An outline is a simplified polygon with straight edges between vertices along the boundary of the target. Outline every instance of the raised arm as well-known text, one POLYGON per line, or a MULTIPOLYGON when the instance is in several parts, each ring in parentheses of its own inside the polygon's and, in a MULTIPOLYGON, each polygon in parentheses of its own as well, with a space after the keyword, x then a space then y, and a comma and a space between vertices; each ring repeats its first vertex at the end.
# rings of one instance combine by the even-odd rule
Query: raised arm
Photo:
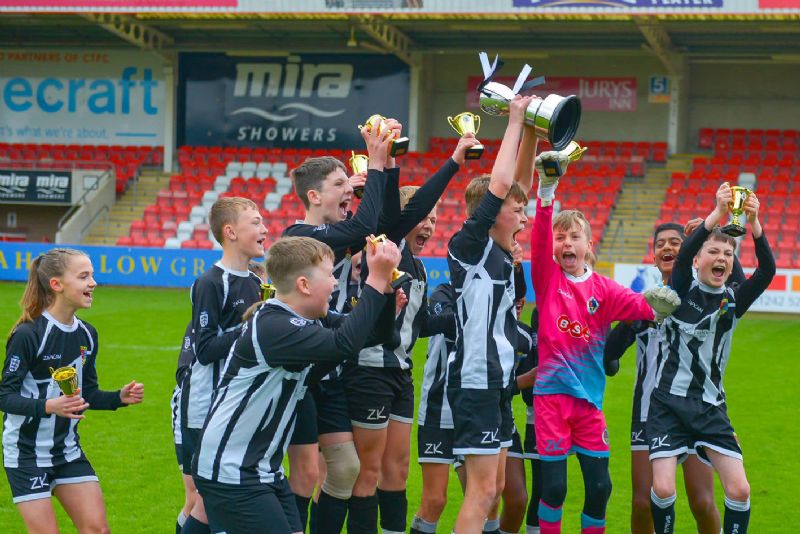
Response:
POLYGON ((748 198, 745 205, 745 212, 751 225, 758 265, 753 274, 735 290, 736 300, 736 316, 741 317, 762 293, 767 289, 775 274, 776 270, 775 259, 758 218, 760 204, 755 194, 751 194, 748 198))
POLYGON ((716 193, 716 204, 714 209, 705 219, 702 225, 692 232, 683 243, 677 256, 671 277, 670 285, 682 298, 690 288, 693 279, 692 266, 695 257, 715 226, 727 215, 728 205, 732 198, 732 193, 729 185, 726 181, 719 187, 716 193))
POLYGON ((522 139, 516 161, 515 174, 515 179, 526 194, 531 190, 533 183, 533 178, 534 162, 538 143, 538 139, 532 126, 524 125, 522 139))
POLYGON ((509 121, 491 172, 491 178, 489 189, 498 198, 505 199, 513 183, 517 156, 517 152, 525 110, 533 98, 517 95, 510 103, 509 121))

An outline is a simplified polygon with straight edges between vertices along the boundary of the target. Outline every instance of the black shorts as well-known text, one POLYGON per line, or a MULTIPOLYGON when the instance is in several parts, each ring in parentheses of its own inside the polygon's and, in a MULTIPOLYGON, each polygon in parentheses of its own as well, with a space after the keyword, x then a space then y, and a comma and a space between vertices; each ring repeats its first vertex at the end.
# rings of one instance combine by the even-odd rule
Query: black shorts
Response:
POLYGON ((512 443, 508 450, 507 457, 523 459, 524 457, 524 453, 521 439, 519 433, 514 425, 512 428, 512 443))
POLYGON ((338 376, 334 376, 329 379, 323 380, 310 389, 316 403, 318 434, 324 434, 344 432, 351 432, 352 430, 346 395, 342 378, 338 376))
POLYGON ((70 462, 51 467, 26 466, 13 468, 9 466, 5 468, 14 504, 39 499, 50 498, 54 488, 58 485, 76 484, 86 482, 99 482, 96 474, 85 455, 81 454, 79 458, 70 462))
POLYGON ((199 429, 187 428, 184 424, 181 429, 182 439, 181 451, 182 457, 181 465, 183 474, 192 475, 192 459, 199 443, 198 442, 201 430, 199 429))
POLYGON ((457 455, 484 454, 499 454, 501 448, 509 448, 512 444, 513 415, 511 405, 512 391, 508 388, 503 390, 495 389, 491 390, 452 388, 446 392, 453 416, 454 428, 454 439, 453 452, 457 455))
POLYGON ((712 449, 727 456, 742 459, 742 452, 727 414, 726 404, 715 406, 698 399, 685 398, 654 390, 651 398, 646 428, 651 460, 658 458, 678 456, 680 462, 695 447, 699 459, 705 463, 709 463, 705 449, 712 449))
POLYGON ((540 458, 537 447, 536 442, 535 424, 527 424, 525 432, 524 449, 524 458, 534 460, 539 460, 540 458))
POLYGON ((418 463, 435 463, 452 464, 456 461, 453 452, 453 429, 445 429, 434 426, 419 425, 418 428, 418 463))
POLYGON ((390 419, 413 425, 414 407, 414 392, 411 371, 398 368, 383 368, 347 365, 343 377, 349 415, 352 425, 363 428, 374 429, 386 428, 390 419))
POLYGON ((247 485, 235 485, 209 481, 200 477, 195 477, 195 484, 203 500, 211 531, 215 533, 224 532, 228 534, 249 534, 254 532, 274 534, 283 534, 303 531, 294 495, 285 478, 269 484, 247 485))
POLYGON ((649 451, 649 443, 647 439, 646 428, 646 421, 641 421, 633 420, 631 424, 631 451, 649 451))
POLYGON ((294 429, 290 441, 290 445, 306 445, 318 443, 317 412, 314 397, 307 392, 297 405, 297 414, 294 429))

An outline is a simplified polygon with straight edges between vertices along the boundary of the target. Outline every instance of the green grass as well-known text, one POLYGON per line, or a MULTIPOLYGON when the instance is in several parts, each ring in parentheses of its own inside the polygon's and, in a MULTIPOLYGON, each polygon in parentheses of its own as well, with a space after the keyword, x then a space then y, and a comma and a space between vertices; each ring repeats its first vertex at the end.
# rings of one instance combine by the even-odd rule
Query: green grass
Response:
MULTIPOLYGON (((96 294, 95 307, 80 316, 97 327, 101 339, 97 366, 101 387, 114 390, 133 378, 146 384, 145 404, 114 412, 90 412, 80 426, 83 446, 100 478, 112 531, 124 533, 170 533, 184 497, 171 439, 169 403, 179 345, 190 314, 187 290, 101 288, 96 294)), ((729 412, 743 445, 748 475, 752 486, 752 517, 750 531, 757 534, 790 532, 800 521, 796 493, 800 483, 800 462, 794 445, 800 441, 797 413, 800 376, 797 369, 799 317, 752 315, 743 320, 735 335, 734 353, 727 371, 726 390, 730 399, 729 412)), ((608 383, 605 409, 612 441, 611 472, 614 489, 608 509, 608 533, 629 533, 630 485, 629 423, 634 359, 630 353, 623 359, 620 374, 608 383)), ((583 493, 577 461, 569 460, 569 494, 565 505, 564 532, 578 532, 583 493)), ((12 501, 5 476, 0 479, 0 532, 21 532, 25 529, 12 501)), ((0 284, 0 327, 4 333, 18 316, 17 302, 22 292, 22 284, 0 284)), ((412 443, 412 457, 408 487, 409 517, 413 515, 420 498, 421 480, 416 457, 416 444, 412 443)), ((450 530, 462 498, 454 475, 450 487, 450 500, 441 522, 441 532, 450 530)), ((694 532, 683 491, 679 491, 676 533, 694 532)), ((415 350, 415 382, 420 384, 426 344, 422 339, 415 350)), ((57 515, 63 533, 76 531, 60 508, 57 515)), ((524 405, 515 400, 515 414, 519 423, 524 422, 524 405)), ((717 497, 721 507, 722 492, 718 486, 717 497)))

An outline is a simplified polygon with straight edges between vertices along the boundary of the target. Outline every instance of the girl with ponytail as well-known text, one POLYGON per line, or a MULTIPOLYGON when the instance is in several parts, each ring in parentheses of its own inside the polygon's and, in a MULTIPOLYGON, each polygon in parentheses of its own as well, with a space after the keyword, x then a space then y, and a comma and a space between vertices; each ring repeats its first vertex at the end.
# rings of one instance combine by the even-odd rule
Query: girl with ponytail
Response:
POLYGON ((97 476, 82 450, 76 427, 87 409, 115 410, 126 405, 141 403, 143 396, 143 385, 133 381, 117 391, 99 390, 95 365, 98 349, 98 335, 93 326, 76 317, 76 311, 90 308, 96 286, 90 257, 77 249, 55 248, 31 261, 27 284, 21 301, 22 313, 8 338, 0 388, 0 411, 4 412, 2 443, 3 461, 13 498, 29 532, 57 532, 58 528, 51 500, 53 494, 58 499, 80 532, 108 532, 104 503, 97 476))

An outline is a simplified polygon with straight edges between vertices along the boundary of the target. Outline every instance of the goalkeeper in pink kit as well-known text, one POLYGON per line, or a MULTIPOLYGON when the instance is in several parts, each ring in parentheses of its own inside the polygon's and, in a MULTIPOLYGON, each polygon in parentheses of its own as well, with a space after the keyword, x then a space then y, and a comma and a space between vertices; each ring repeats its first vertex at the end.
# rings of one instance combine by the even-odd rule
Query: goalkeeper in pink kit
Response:
POLYGON ((590 225, 582 213, 575 210, 562 211, 554 217, 552 204, 558 180, 570 161, 564 153, 546 152, 536 158, 539 187, 535 221, 532 230, 532 278, 539 315, 539 367, 534 389, 534 407, 537 425, 537 447, 541 458, 543 486, 538 510, 541 534, 561 533, 562 506, 566 495, 567 455, 573 452, 577 455, 584 478, 585 500, 581 518, 581 534, 597 534, 605 532, 605 511, 611 488, 608 466, 609 438, 602 407, 605 379, 603 360, 605 339, 613 321, 660 320, 674 310, 680 301, 676 293, 667 287, 652 289, 642 296, 591 270, 587 260, 591 257, 592 242, 590 225))

